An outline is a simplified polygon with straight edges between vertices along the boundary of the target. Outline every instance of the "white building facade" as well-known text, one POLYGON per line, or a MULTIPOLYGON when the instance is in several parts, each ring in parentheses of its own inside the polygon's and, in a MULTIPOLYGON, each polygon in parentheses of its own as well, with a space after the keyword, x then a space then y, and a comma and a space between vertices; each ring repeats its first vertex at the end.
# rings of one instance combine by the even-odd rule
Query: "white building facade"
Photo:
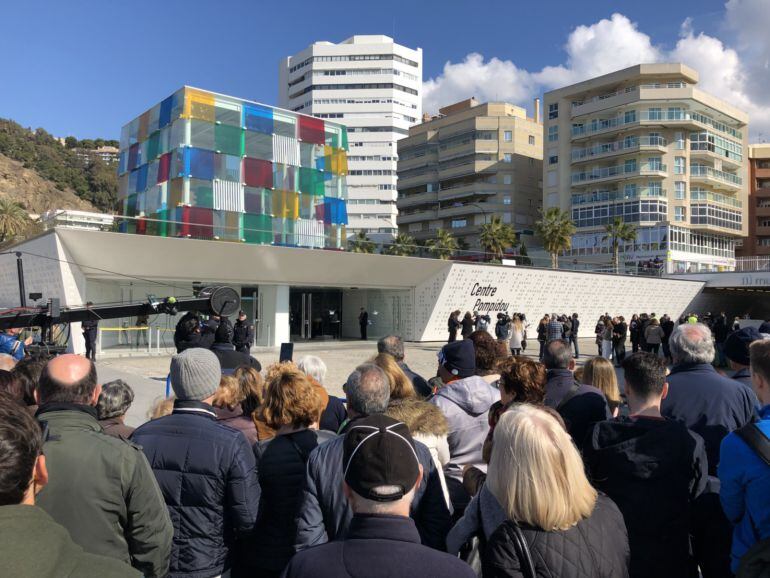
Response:
POLYGON ((322 118, 332 119, 348 127, 349 142, 347 183, 348 199, 349 236, 363 229, 372 240, 387 241, 397 233, 397 175, 397 141, 407 135, 409 127, 422 121, 422 50, 401 46, 388 36, 376 35, 352 36, 338 44, 323 41, 314 43, 300 52, 281 61, 279 69, 279 99, 281 107, 322 118))

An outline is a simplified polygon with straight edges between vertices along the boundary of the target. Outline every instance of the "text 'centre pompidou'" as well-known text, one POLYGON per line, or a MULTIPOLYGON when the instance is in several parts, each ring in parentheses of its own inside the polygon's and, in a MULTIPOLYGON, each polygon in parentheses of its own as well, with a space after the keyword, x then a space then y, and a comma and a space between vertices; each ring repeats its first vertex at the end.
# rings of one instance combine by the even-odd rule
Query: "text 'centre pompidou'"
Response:
POLYGON ((119 211, 125 218, 120 222, 121 231, 139 234, 319 248, 342 248, 345 240, 346 213, 347 133, 343 125, 252 102, 188 87, 184 87, 124 126, 122 130, 119 170, 119 211))

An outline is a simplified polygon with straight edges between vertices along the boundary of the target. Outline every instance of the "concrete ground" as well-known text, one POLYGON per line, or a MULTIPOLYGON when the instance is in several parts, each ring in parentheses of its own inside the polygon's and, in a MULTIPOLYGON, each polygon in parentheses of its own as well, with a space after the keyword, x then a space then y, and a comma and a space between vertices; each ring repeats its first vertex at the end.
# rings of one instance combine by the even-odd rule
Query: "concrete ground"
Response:
MULTIPOLYGON (((148 412, 154 403, 165 396, 166 381, 171 355, 165 356, 127 357, 97 360, 98 377, 101 383, 120 378, 130 384, 135 391, 135 400, 127 414, 126 423, 134 428, 148 420, 148 412)), ((376 341, 344 341, 340 342, 295 343, 294 360, 298 359, 304 355, 316 355, 326 363, 328 370, 324 385, 332 395, 343 397, 342 386, 355 367, 376 355, 376 341)), ((444 343, 433 342, 429 343, 407 343, 405 349, 405 361, 413 371, 427 378, 435 376, 437 364, 437 353, 444 343)), ((252 353, 265 367, 278 361, 279 350, 271 348, 254 348, 252 353)), ((578 361, 579 365, 591 355, 596 355, 596 346, 593 339, 580 339, 581 357, 578 361)), ((536 359, 538 352, 537 341, 531 341, 525 353, 536 359)))

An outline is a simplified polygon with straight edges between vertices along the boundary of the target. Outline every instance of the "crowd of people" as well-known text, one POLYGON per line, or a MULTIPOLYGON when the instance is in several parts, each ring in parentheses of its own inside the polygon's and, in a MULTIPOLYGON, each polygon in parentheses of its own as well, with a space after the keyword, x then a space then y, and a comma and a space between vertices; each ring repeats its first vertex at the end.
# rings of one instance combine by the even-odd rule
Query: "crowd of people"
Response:
POLYGON ((210 324, 192 315, 181 321, 169 374, 174 396, 153 408, 150 420, 134 430, 124 422, 135 392, 122 380, 100 384, 92 359, 66 354, 47 360, 0 355, 0 551, 8 576, 288 577, 365 576, 567 578, 764 576, 770 560, 770 337, 760 329, 731 327, 721 340, 719 316, 708 324, 689 317, 667 330, 670 319, 653 315, 605 316, 596 324, 597 354, 577 368, 578 315, 546 315, 538 324, 539 358, 526 356, 526 316, 499 314, 495 326, 487 315, 453 315, 465 339, 451 339, 439 352, 435 375, 422 377, 407 366, 403 341, 393 334, 379 340, 370 360, 356 367, 343 386, 345 401, 329 394, 325 385, 327 367, 314 355, 265 367, 234 345, 232 327, 223 319, 210 324), (731 370, 717 370, 723 355, 731 370))

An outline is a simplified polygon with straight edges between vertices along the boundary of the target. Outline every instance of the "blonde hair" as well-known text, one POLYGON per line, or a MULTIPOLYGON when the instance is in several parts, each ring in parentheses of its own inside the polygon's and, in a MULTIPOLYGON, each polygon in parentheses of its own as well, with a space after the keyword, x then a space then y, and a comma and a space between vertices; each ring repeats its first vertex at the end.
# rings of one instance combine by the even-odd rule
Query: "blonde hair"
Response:
POLYGON ((222 408, 226 407, 232 410, 246 398, 246 394, 241 389, 240 380, 231 375, 223 375, 220 379, 219 387, 214 394, 211 405, 222 408))
POLYGON ((148 411, 147 416, 150 420, 154 420, 172 414, 175 398, 172 396, 168 398, 162 397, 156 398, 152 405, 148 411))
POLYGON ((565 530, 591 515, 597 499, 597 493, 586 478, 583 462, 569 435, 553 416, 539 408, 528 404, 515 404, 501 416, 495 428, 493 438, 494 448, 488 469, 487 486, 503 508, 509 519, 524 523, 549 531, 565 530))
POLYGON ((385 353, 380 353, 371 361, 376 365, 382 369, 386 375, 388 379, 390 387, 390 400, 416 397, 416 393, 411 381, 400 367, 395 359, 392 355, 385 353))
POLYGON ((582 378, 582 383, 591 385, 601 390, 607 400, 608 404, 613 410, 620 405, 621 401, 617 378, 614 367, 610 361, 602 357, 594 357, 585 362, 582 378))
POLYGON ((294 364, 289 362, 272 365, 268 370, 267 386, 264 393, 263 404, 259 411, 260 417, 270 428, 277 429, 286 425, 290 425, 296 428, 307 427, 319 421, 323 408, 321 397, 311 379, 294 364))

